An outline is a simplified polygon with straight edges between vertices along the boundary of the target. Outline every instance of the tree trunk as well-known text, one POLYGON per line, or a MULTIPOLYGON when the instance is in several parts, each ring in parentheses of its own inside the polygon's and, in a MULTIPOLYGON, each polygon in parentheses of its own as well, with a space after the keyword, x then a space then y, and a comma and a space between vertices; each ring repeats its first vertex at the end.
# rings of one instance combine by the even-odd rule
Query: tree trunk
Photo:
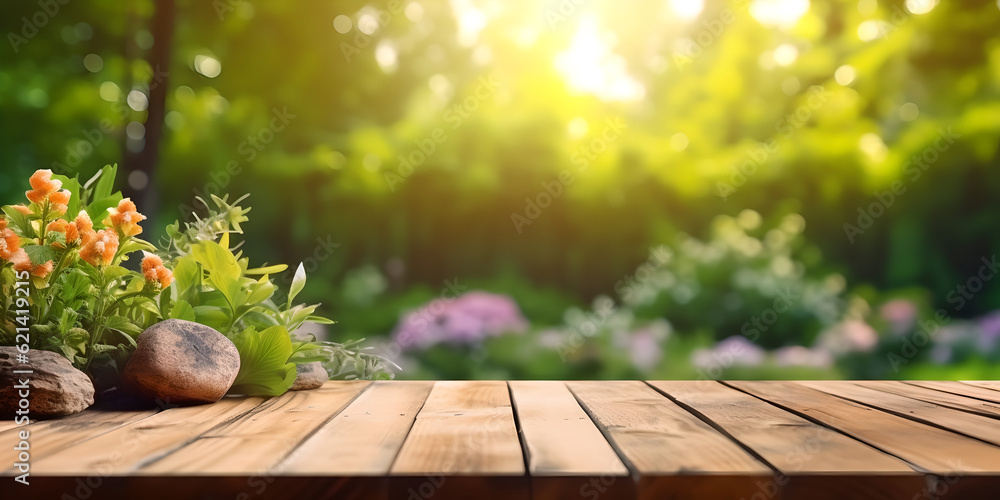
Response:
POLYGON ((143 172, 147 181, 144 185, 133 187, 130 182, 125 188, 126 195, 132 197, 141 212, 148 216, 148 227, 156 227, 155 221, 159 206, 159 197, 156 185, 156 170, 165 114, 165 104, 168 87, 171 51, 175 23, 176 9, 175 0, 155 0, 155 6, 151 24, 151 32, 155 40, 148 57, 148 63, 153 72, 150 78, 147 114, 145 125, 144 145, 141 150, 134 152, 125 149, 123 170, 130 176, 134 172, 143 172))

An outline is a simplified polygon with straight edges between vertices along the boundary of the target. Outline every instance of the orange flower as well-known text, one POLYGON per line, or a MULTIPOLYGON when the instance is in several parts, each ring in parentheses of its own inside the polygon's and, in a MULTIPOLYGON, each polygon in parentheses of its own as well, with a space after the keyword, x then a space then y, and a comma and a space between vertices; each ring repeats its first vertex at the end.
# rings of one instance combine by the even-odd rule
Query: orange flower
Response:
POLYGON ((19 212, 25 215, 32 215, 33 211, 28 207, 22 204, 18 204, 20 205, 13 205, 13 208, 19 212))
POLYGON ((74 224, 81 235, 88 232, 91 232, 93 228, 93 223, 86 211, 81 210, 74 221, 74 224))
MULTIPOLYGON (((34 203, 42 203, 52 194, 60 190, 62 186, 62 181, 51 179, 52 173, 50 169, 39 169, 29 178, 29 182, 33 190, 26 192, 27 198, 34 203)), ((66 200, 68 201, 68 191, 66 200)))
POLYGON ((173 281, 173 276, 171 271, 164 266, 161 258, 152 254, 146 254, 141 265, 143 275, 148 282, 159 284, 161 288, 167 288, 173 281))
POLYGON ((61 190, 50 194, 48 197, 50 204, 50 210, 53 214, 60 215, 64 214, 66 212, 70 197, 70 192, 66 190, 61 190))
POLYGON ((142 272, 147 275, 156 268, 163 266, 162 260, 158 255, 146 253, 143 259, 141 264, 142 272))
POLYGON ((135 205, 128 197, 121 201, 117 207, 108 209, 109 215, 102 223, 106 226, 113 227, 119 230, 123 236, 135 236, 141 233, 143 229, 137 224, 141 221, 147 218, 138 212, 135 205))
POLYGON ((158 267, 157 270, 157 278, 162 288, 166 288, 170 286, 174 279, 171 271, 165 267, 158 267))
POLYGON ((7 221, 5 217, 0 216, 0 231, 7 228, 7 221))
POLYGON ((64 234, 64 243, 60 245, 57 242, 57 246, 62 247, 69 246, 79 242, 79 232, 75 224, 62 219, 57 219, 48 224, 47 231, 52 232, 58 232, 64 234))
POLYGON ((20 250, 20 239, 16 233, 12 229, 4 227, 2 231, 0 231, 0 260, 12 260, 12 256, 20 250))
POLYGON ((91 231, 83 234, 83 245, 80 251, 80 257, 85 261, 97 267, 111 265, 119 245, 119 239, 117 233, 111 228, 96 232, 91 231))
POLYGON ((10 259, 13 264, 14 270, 18 272, 28 271, 32 275, 41 278, 46 277, 53 269, 53 262, 50 260, 42 264, 34 265, 27 254, 23 249, 19 249, 10 259))

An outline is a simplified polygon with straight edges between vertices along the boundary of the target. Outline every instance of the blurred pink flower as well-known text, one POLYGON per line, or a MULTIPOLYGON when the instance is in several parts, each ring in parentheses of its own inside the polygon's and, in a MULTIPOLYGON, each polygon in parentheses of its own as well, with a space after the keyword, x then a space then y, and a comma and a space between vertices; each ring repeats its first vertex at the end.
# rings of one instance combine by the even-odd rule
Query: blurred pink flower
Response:
POLYGON ((882 318, 889 322, 890 329, 892 333, 897 334, 907 333, 913 327, 917 319, 918 313, 918 308, 912 301, 904 299, 895 299, 885 303, 880 307, 879 312, 882 318))
POLYGON ((710 349, 697 349, 692 355, 692 364, 701 369, 706 369, 717 367, 725 369, 734 366, 759 366, 764 360, 766 353, 764 349, 750 341, 745 336, 735 335, 722 340, 710 349))
POLYGON ((803 346, 790 346, 780 348, 773 352, 776 364, 780 366, 801 366, 821 368, 827 368, 833 365, 833 357, 830 352, 818 348, 810 349, 803 346))
POLYGON ((528 323, 511 297, 474 290, 454 299, 437 299, 418 309, 405 315, 397 325, 393 333, 393 339, 403 349, 425 349, 438 343, 457 344, 474 344, 493 336, 497 336, 510 332, 522 332, 527 329, 528 323))
POLYGON ((854 319, 848 319, 836 324, 822 333, 816 345, 833 353, 840 354, 859 351, 863 352, 872 350, 878 342, 878 334, 872 327, 863 321, 854 319))

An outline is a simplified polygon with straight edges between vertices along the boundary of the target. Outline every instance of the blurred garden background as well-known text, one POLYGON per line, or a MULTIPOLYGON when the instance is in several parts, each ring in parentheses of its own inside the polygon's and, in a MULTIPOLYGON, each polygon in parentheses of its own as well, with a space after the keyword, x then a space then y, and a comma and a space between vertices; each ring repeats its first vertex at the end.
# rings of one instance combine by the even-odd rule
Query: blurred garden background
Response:
POLYGON ((127 175, 124 193, 136 200, 155 241, 172 222, 202 208, 195 197, 251 194, 244 250, 271 263, 304 264, 311 277, 302 296, 339 322, 319 333, 335 341, 362 337, 403 366, 397 378, 594 379, 647 378, 1000 378, 1000 241, 1000 3, 995 0, 703 0, 403 0, 399 1, 133 0, 42 0, 4 3, 0 62, 0 201, 20 200, 26 177, 37 168, 88 178, 105 164, 117 163, 127 175))

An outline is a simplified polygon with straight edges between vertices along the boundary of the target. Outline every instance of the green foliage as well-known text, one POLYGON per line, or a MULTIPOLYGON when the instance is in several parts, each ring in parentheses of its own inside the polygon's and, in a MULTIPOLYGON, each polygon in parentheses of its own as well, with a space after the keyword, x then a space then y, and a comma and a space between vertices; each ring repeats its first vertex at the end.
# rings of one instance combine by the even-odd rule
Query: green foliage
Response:
POLYGON ((216 329, 231 339, 240 353, 242 365, 231 393, 267 396, 281 395, 294 383, 297 364, 323 360, 332 377, 340 379, 370 379, 391 378, 394 366, 382 358, 356 346, 361 341, 345 344, 298 340, 291 336, 305 323, 332 324, 333 320, 314 314, 320 304, 295 304, 294 300, 307 283, 304 266, 300 264, 294 273, 286 300, 276 304, 274 297, 277 288, 269 274, 286 271, 284 264, 250 269, 248 258, 232 251, 229 234, 241 232, 239 224, 248 220, 245 214, 250 211, 237 205, 244 197, 230 205, 225 197, 212 196, 213 205, 205 218, 196 217, 194 222, 172 224, 169 233, 173 236, 164 243, 164 255, 173 255, 174 282, 171 287, 169 307, 161 306, 169 318, 192 320, 216 329))
POLYGON ((233 385, 230 389, 229 393, 267 396, 277 396, 287 391, 295 381, 296 375, 295 364, 289 362, 293 352, 293 347, 287 330, 283 326, 277 325, 259 332, 252 326, 231 337, 240 354, 241 368, 233 385))
POLYGON ((104 222, 111 209, 121 208, 122 194, 113 190, 116 166, 108 165, 82 186, 77 178, 51 174, 52 188, 60 181, 68 199, 64 209, 48 198, 36 203, 29 203, 20 210, 11 205, 3 207, 6 232, 17 235, 20 249, 25 257, 25 270, 15 273, 15 256, 0 261, 0 345, 20 344, 16 329, 24 316, 17 311, 28 311, 31 323, 28 340, 29 348, 50 350, 62 354, 77 367, 88 372, 100 390, 117 383, 118 371, 136 346, 135 336, 163 317, 156 301, 162 289, 159 284, 124 266, 132 253, 154 249, 151 245, 112 222, 108 229, 117 249, 112 256, 94 244, 98 234, 79 222, 78 213, 88 214, 95 229, 105 228, 104 222), (15 290, 29 273, 31 285, 27 305, 18 301, 23 296, 15 290), (68 234, 75 234, 74 239, 67 241, 68 234))

